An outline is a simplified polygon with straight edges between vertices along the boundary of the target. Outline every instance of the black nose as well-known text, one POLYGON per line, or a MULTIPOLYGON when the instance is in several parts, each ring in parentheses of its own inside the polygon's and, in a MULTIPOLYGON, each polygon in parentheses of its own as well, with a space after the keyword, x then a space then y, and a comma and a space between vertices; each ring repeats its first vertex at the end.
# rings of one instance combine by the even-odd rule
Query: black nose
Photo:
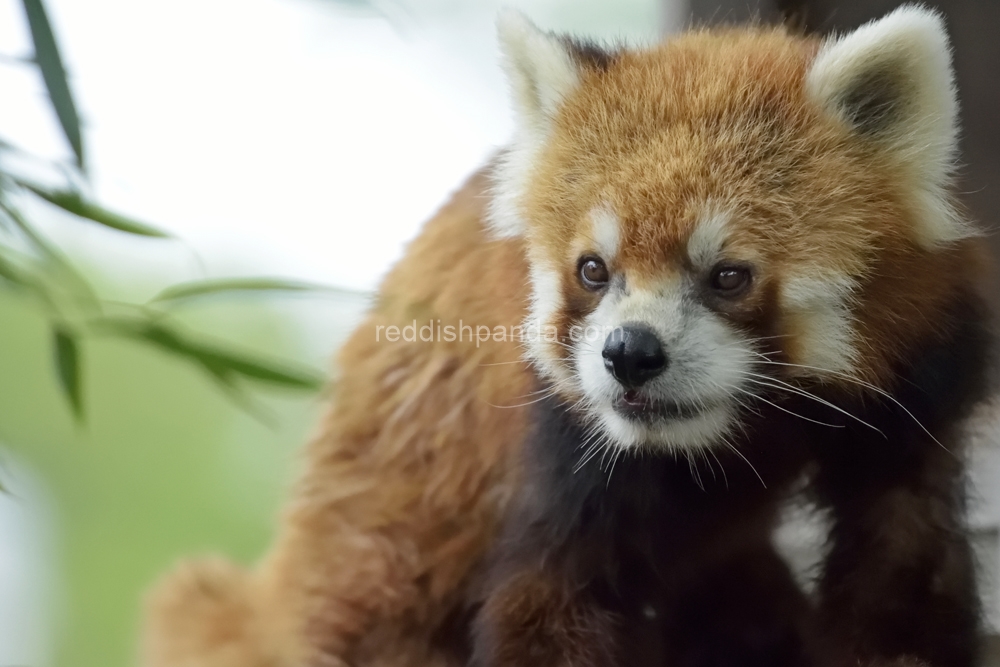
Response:
POLYGON ((605 342, 602 354, 606 368, 625 387, 636 388, 660 374, 667 368, 668 361, 658 337, 649 327, 639 324, 626 324, 612 331, 605 342))

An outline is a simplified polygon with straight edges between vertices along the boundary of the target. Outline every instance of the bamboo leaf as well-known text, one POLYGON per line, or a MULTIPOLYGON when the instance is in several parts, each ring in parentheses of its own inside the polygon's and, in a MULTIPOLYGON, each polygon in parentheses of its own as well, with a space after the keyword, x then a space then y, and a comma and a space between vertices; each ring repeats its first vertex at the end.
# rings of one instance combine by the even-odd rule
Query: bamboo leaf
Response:
POLYGON ((317 390, 323 386, 325 377, 308 369, 296 368, 277 362, 259 359, 224 349, 218 346, 194 340, 158 322, 119 318, 103 318, 93 323, 94 328, 118 335, 144 341, 196 363, 216 379, 227 379, 235 375, 271 384, 306 390, 317 390))
POLYGON ((25 156, 34 157, 27 151, 11 141, 4 138, 0 137, 0 151, 14 152, 25 156))
POLYGON ((84 152, 78 112, 67 79, 65 70, 47 13, 41 0, 22 0, 33 42, 35 51, 34 59, 39 67, 53 106, 65 136, 75 155, 78 167, 84 171, 84 152))
POLYGON ((189 282, 171 286, 165 289, 151 299, 150 303, 182 300, 202 296, 221 293, 245 291, 256 292, 270 292, 274 291, 295 292, 313 292, 348 293, 348 290, 306 282, 274 278, 228 278, 222 279, 189 282))
POLYGON ((35 250, 43 256, 56 264, 63 264, 65 261, 60 252, 37 231, 18 210, 5 201, 0 200, 0 209, 14 224, 35 250))
POLYGON ((235 404, 261 423, 270 428, 276 428, 278 422, 274 413, 258 403, 238 382, 231 372, 205 367, 206 372, 216 381, 218 386, 235 404))
POLYGON ((21 185, 48 202, 73 214, 116 230, 147 237, 168 238, 170 234, 151 226, 131 219, 103 208, 91 202, 84 200, 78 192, 62 190, 58 191, 49 190, 22 182, 21 185))
POLYGON ((60 387, 71 405, 75 418, 80 422, 83 418, 83 404, 81 390, 81 378, 79 349, 75 336, 67 330, 61 327, 56 327, 53 332, 53 347, 56 369, 60 387))
POLYGON ((68 259, 24 218, 19 211, 0 198, 0 211, 7 215, 36 251, 60 271, 73 287, 77 295, 81 297, 88 306, 99 309, 100 301, 87 281, 73 266, 68 259))
POLYGON ((313 390, 317 390, 323 386, 323 377, 308 370, 284 367, 274 363, 237 355, 226 351, 201 348, 198 355, 202 364, 209 368, 230 371, 243 376, 268 383, 287 386, 293 388, 313 390))
POLYGON ((51 294, 44 280, 42 280, 29 269, 20 265, 17 259, 18 253, 8 246, 0 244, 0 278, 13 288, 25 290, 32 293, 40 304, 54 314, 60 311, 51 294))
POLYGON ((24 276, 21 273, 16 266, 0 254, 0 278, 15 286, 22 287, 30 287, 34 285, 24 276))

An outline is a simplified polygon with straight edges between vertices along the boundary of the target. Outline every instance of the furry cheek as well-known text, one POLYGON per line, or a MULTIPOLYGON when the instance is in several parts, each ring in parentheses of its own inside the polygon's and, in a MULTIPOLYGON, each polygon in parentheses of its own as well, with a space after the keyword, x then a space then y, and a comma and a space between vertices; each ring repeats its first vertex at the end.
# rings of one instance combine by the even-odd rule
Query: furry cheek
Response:
POLYGON ((787 331, 792 343, 789 347, 791 362, 801 367, 790 367, 790 374, 828 380, 839 375, 856 375, 858 354, 855 344, 856 335, 850 305, 854 282, 846 277, 831 276, 826 278, 814 276, 807 278, 798 278, 788 282, 782 290, 782 299, 787 331))
POLYGON ((571 375, 561 361, 563 355, 557 351, 558 339, 554 333, 554 319, 563 307, 562 282, 560 273, 544 262, 535 260, 530 266, 530 279, 532 293, 528 317, 523 327, 526 358, 531 361, 542 377, 564 388, 575 384, 571 375))

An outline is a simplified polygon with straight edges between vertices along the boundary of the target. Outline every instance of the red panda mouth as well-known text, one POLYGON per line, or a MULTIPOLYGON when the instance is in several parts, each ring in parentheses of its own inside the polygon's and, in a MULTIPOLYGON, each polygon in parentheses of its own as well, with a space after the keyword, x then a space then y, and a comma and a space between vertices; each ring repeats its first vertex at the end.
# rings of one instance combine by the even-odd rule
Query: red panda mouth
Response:
POLYGON ((687 419, 697 415, 702 409, 691 404, 678 403, 673 401, 651 398, 636 390, 625 391, 614 403, 614 409, 620 416, 637 421, 650 422, 669 419, 687 419))

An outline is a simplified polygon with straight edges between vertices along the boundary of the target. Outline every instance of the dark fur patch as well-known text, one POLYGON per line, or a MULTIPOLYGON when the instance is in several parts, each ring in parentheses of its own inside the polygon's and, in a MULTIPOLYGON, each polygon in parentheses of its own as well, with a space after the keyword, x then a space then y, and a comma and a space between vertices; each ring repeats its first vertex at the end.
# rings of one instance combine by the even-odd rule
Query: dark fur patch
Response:
POLYGON ((606 48, 592 41, 569 37, 561 37, 577 63, 583 66, 599 71, 605 71, 612 65, 617 57, 617 52, 606 48))
POLYGON ((839 103, 851 125, 861 134, 873 137, 878 137, 890 131, 904 117, 908 106, 908 96, 912 93, 911 86, 899 73, 902 68, 891 63, 883 63, 871 68, 854 79, 841 96, 839 103))
MULTIPOLYGON (((501 601, 522 598, 517 589, 526 577, 561 582, 585 609, 573 609, 572 617, 608 614, 617 620, 612 638, 617 664, 632 666, 678 664, 693 667, 717 667, 731 657, 763 667, 770 667, 770 657, 800 656, 805 653, 797 623, 807 621, 808 615, 783 613, 785 607, 807 607, 786 568, 767 546, 776 492, 792 480, 801 466, 787 444, 775 443, 772 452, 747 453, 756 468, 769 459, 770 487, 763 486, 751 467, 735 454, 719 452, 720 469, 709 471, 702 463, 646 454, 596 454, 588 463, 580 465, 589 452, 580 445, 588 441, 579 417, 551 398, 538 410, 536 426, 526 452, 531 479, 512 513, 491 569, 488 600, 477 624, 477 636, 495 637, 497 624, 513 627, 539 627, 536 609, 520 618, 496 617, 498 605, 516 615, 524 608, 501 601), (700 600, 708 588, 722 596, 704 604, 703 623, 693 632, 683 599, 700 600), (748 563, 739 555, 747 551, 762 555, 748 563), (724 577, 735 585, 719 586, 715 577, 724 577), (759 599, 762 589, 774 593, 768 601, 759 599), (719 619, 711 618, 717 610, 727 610, 719 619)), ((540 647, 536 637, 503 633, 518 645, 491 649, 497 655, 548 655, 564 633, 547 631, 540 647)), ((482 658, 480 665, 509 664, 482 658)), ((578 651, 577 645, 566 645, 564 651, 578 651)))
MULTIPOLYGON (((769 667, 807 667, 835 655, 834 661, 891 661, 906 655, 945 667, 971 667, 974 658, 977 611, 968 546, 961 528, 961 462, 954 451, 954 426, 986 392, 988 335, 981 305, 969 295, 941 318, 952 325, 947 334, 926 342, 897 368, 898 383, 891 398, 822 394, 859 420, 798 395, 766 396, 787 411, 762 401, 745 420, 743 436, 733 443, 740 452, 714 451, 719 468, 667 454, 606 452, 584 462, 591 441, 581 417, 553 399, 541 402, 526 451, 528 478, 495 553, 486 587, 488 614, 479 615, 477 637, 496 637, 496 627, 539 627, 537 608, 520 617, 522 606, 502 604, 505 599, 519 600, 516 581, 561 581, 560 608, 571 611, 563 619, 618 618, 595 649, 621 656, 614 664, 636 666, 720 667, 735 664, 769 667), (817 615, 769 544, 779 500, 805 470, 811 470, 815 496, 833 512, 835 524, 817 615), (790 412, 830 425, 801 420, 790 412)), ((578 652, 583 638, 549 628, 543 647, 525 633, 506 633, 511 643, 489 649, 512 657, 578 652)), ((480 665, 496 664, 479 648, 480 665)))

